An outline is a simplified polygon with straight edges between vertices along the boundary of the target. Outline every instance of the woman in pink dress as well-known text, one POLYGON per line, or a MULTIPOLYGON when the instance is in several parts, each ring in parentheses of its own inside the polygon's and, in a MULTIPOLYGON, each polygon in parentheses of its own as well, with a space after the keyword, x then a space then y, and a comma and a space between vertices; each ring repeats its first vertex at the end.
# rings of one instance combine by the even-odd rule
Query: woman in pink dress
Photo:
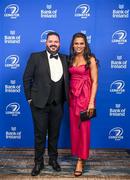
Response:
POLYGON ((85 159, 86 161, 89 156, 90 140, 90 120, 85 121, 81 123, 80 116, 80 112, 85 110, 94 109, 95 107, 95 100, 97 89, 98 73, 97 62, 95 56, 91 53, 87 40, 86 36, 82 33, 75 33, 72 39, 70 50, 70 65, 69 69, 70 77, 70 93, 69 91, 70 105, 69 107, 70 111, 70 123, 71 145, 71 149, 72 155, 77 156, 78 158, 74 173, 75 176, 79 176, 82 175, 84 166, 84 161, 85 159))

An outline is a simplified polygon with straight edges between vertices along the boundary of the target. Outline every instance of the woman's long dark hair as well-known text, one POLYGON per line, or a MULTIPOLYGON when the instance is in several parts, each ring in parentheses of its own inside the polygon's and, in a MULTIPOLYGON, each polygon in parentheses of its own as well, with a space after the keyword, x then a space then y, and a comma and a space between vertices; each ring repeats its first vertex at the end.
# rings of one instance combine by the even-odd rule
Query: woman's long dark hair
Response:
POLYGON ((86 35, 80 32, 77 33, 73 35, 70 47, 70 65, 72 65, 75 57, 76 55, 74 51, 73 44, 74 46, 74 41, 75 39, 81 37, 79 38, 83 38, 85 43, 85 47, 83 55, 85 60, 86 60, 86 66, 89 67, 90 62, 90 58, 93 57, 95 57, 95 55, 91 53, 91 51, 89 45, 87 41, 86 35))

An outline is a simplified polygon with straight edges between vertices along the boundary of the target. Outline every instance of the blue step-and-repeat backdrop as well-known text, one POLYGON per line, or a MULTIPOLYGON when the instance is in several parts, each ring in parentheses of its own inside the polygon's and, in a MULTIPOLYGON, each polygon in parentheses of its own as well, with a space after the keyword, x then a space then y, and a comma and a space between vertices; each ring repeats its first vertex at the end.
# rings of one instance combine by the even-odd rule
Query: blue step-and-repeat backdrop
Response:
MULTIPOLYGON (((0 32, 0 107, 0 147, 33 147, 34 141, 33 129, 31 113, 28 103, 26 102, 23 90, 22 77, 26 64, 31 52, 42 51, 45 47, 45 42, 46 36, 49 31, 57 31, 61 37, 61 52, 68 54, 71 39, 73 34, 77 32, 82 32, 87 35, 88 41, 92 50, 100 61, 99 70, 99 85, 97 97, 97 117, 91 121, 91 148, 130 148, 130 126, 129 99, 130 83, 129 76, 130 68, 129 64, 130 56, 130 0, 124 0, 57 0, 0 0, 0 11, 1 15, 0 20, 1 25, 0 32)), ((69 120, 68 109, 67 105, 65 105, 64 117, 62 123, 59 141, 59 148, 69 148, 70 146, 69 120)))

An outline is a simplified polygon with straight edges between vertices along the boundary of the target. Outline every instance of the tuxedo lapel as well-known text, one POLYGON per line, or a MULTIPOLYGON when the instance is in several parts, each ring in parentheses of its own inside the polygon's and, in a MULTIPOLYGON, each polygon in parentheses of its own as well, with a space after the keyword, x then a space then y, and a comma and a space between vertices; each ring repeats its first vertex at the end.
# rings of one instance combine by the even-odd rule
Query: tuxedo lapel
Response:
POLYGON ((63 57, 60 53, 59 56, 60 57, 63 68, 63 72, 65 76, 66 69, 66 66, 64 56, 63 57))
MULTIPOLYGON (((41 54, 43 62, 44 67, 42 68, 45 68, 47 70, 49 77, 51 77, 50 68, 48 60, 47 52, 46 51, 42 51, 44 52, 41 52, 41 54)), ((67 69, 66 64, 64 57, 65 58, 63 55, 59 54, 60 59, 62 64, 63 69, 63 73, 65 77, 65 72, 67 71, 66 67, 67 69)))
POLYGON ((48 75, 51 77, 49 64, 48 59, 48 57, 46 51, 41 52, 41 55, 44 62, 44 68, 47 69, 48 75))

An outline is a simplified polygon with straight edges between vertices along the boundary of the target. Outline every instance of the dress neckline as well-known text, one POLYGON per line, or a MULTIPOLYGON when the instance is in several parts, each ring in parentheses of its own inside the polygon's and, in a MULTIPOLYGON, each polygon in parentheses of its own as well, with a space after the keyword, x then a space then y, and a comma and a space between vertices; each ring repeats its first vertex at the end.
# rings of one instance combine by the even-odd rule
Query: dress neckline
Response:
POLYGON ((82 64, 77 66, 71 65, 74 67, 86 66, 85 65, 87 64, 82 64))

